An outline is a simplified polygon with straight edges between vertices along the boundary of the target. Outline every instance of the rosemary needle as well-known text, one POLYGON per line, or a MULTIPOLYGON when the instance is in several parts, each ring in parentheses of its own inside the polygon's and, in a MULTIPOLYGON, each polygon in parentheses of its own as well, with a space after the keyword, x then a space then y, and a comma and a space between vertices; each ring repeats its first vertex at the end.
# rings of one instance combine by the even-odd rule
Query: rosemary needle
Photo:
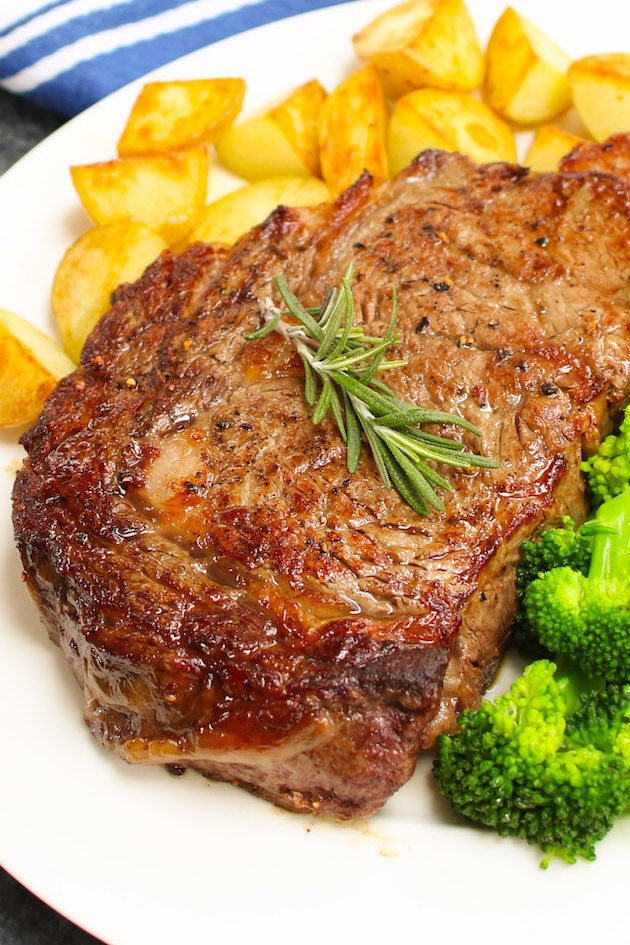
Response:
POLYGON ((376 375, 381 372, 404 367, 407 361, 386 359, 387 351, 401 340, 396 328, 397 295, 393 288, 391 318, 383 337, 367 336, 362 327, 353 324, 354 306, 351 288, 353 272, 352 265, 346 272, 339 287, 327 289, 320 307, 305 308, 291 290, 282 274, 275 277, 278 290, 286 308, 278 309, 269 298, 260 305, 264 322, 261 328, 245 336, 247 340, 258 340, 275 331, 295 347, 304 365, 306 402, 313 408, 312 421, 317 425, 331 412, 346 448, 346 463, 351 475, 357 468, 365 439, 384 485, 395 488, 406 503, 420 514, 427 515, 431 508, 442 511, 445 507, 435 488, 451 491, 453 487, 429 462, 464 468, 497 468, 500 464, 494 459, 469 453, 460 441, 417 429, 425 424, 454 425, 480 436, 478 428, 462 418, 441 411, 427 410, 400 398, 376 375))

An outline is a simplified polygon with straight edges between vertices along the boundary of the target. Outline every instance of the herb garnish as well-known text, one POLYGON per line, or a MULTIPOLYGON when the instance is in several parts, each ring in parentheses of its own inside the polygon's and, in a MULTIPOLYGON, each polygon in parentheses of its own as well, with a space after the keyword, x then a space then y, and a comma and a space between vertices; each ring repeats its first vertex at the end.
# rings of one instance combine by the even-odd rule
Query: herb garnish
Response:
POLYGON ((260 329, 244 336, 252 342, 276 331, 296 348, 304 364, 306 401, 313 409, 312 423, 317 424, 331 411, 346 447, 348 471, 354 474, 359 462, 364 436, 385 487, 394 487, 405 502, 419 514, 426 515, 431 507, 441 511, 445 508, 434 487, 452 491, 452 484, 429 465, 428 461, 464 468, 476 467, 497 468, 500 464, 492 459, 465 452, 462 442, 416 429, 421 425, 438 423, 457 426, 480 436, 480 430, 468 421, 451 414, 424 409, 401 399, 375 375, 380 372, 405 367, 406 360, 385 360, 386 352, 402 338, 396 331, 397 295, 393 287, 390 322, 383 337, 367 336, 361 326, 353 325, 354 306, 351 288, 353 269, 351 265, 338 288, 328 289, 320 307, 306 309, 290 289, 282 274, 274 280, 287 309, 277 309, 269 298, 262 303, 261 310, 265 323, 260 329))

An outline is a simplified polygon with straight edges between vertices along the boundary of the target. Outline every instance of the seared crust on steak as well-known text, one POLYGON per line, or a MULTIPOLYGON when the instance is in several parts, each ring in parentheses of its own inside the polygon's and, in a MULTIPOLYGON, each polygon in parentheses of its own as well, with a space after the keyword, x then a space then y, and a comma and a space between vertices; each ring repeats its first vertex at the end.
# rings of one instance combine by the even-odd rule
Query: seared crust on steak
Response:
MULTIPOLYGON (((351 816, 373 812, 411 775, 418 747, 452 726, 460 709, 477 703, 500 655, 514 613, 514 570, 521 541, 563 513, 585 514, 579 467, 582 445, 596 446, 609 417, 626 402, 630 383, 629 318, 630 188, 609 172, 532 175, 512 164, 477 167, 460 155, 426 151, 394 180, 376 185, 366 174, 333 204, 307 210, 280 208, 228 253, 198 244, 179 257, 165 253, 135 285, 119 288, 113 307, 88 338, 79 370, 61 382, 23 442, 30 454, 13 492, 15 532, 29 586, 53 638, 63 646, 84 689, 86 718, 95 736, 130 762, 189 764, 214 777, 234 780, 285 807, 351 816), (273 277, 281 270, 304 304, 317 304, 327 284, 338 284, 351 259, 356 263, 356 315, 377 334, 387 325, 391 284, 398 288, 401 369, 387 379, 400 394, 424 406, 458 412, 484 431, 480 442, 461 433, 469 446, 502 460, 499 471, 445 471, 454 486, 444 513, 421 518, 381 483, 367 452, 353 477, 346 470, 344 448, 331 422, 313 428, 303 397, 302 365, 278 335, 250 344, 242 336, 259 325, 259 301, 271 293, 273 277)), ((630 153, 627 138, 614 146, 630 153)))
POLYGON ((579 142, 560 162, 560 170, 564 172, 582 172, 586 171, 607 172, 626 179, 630 179, 630 152, 627 134, 618 134, 611 137, 603 144, 589 141, 579 142))

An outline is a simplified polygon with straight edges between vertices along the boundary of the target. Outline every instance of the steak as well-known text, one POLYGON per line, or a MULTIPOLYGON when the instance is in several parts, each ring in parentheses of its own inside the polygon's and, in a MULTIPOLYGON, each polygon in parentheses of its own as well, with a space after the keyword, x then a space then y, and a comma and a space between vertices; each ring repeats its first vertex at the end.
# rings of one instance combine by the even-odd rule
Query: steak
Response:
POLYGON ((333 203, 312 209, 280 208, 230 250, 196 244, 179 256, 165 252, 134 285, 123 285, 85 345, 79 370, 59 383, 23 443, 29 453, 14 489, 15 532, 27 584, 53 640, 63 648, 85 693, 85 719, 96 738, 130 762, 191 766, 214 778, 236 782, 286 808, 350 816, 370 814, 410 777, 419 746, 431 746, 438 732, 452 729, 462 708, 477 705, 497 666, 515 612, 515 567, 521 542, 567 513, 580 521, 586 512, 579 465, 583 448, 594 449, 627 399, 630 386, 630 187, 606 165, 630 153, 629 137, 582 154, 579 172, 537 175, 514 165, 476 166, 460 155, 426 151, 395 179, 378 184, 365 174, 333 203), (356 266, 356 319, 381 335, 389 319, 391 286, 397 286, 400 340, 393 356, 407 359, 407 366, 387 376, 396 393, 426 407, 455 412, 482 428, 482 438, 456 432, 470 448, 501 460, 499 470, 441 470, 453 483, 443 512, 422 518, 382 483, 366 450, 355 475, 347 475, 344 446, 331 421, 314 428, 303 396, 304 380, 299 357, 277 334, 249 343, 243 336, 260 325, 260 302, 274 292, 273 277, 281 271, 304 305, 318 305, 327 285, 338 285, 350 261, 356 266))
POLYGON ((627 134, 617 134, 608 139, 604 144, 587 141, 581 142, 560 161, 560 169, 564 172, 573 172, 599 170, 603 170, 626 179, 630 178, 630 152, 627 134))

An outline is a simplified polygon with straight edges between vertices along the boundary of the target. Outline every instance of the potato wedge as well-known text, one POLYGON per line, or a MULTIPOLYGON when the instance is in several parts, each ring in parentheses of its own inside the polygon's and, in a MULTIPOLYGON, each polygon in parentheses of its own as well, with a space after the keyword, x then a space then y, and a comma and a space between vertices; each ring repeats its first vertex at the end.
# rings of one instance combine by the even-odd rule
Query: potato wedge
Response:
POLYGON ((118 152, 120 156, 167 151, 198 144, 213 142, 234 120, 241 109, 246 88, 244 80, 237 78, 219 78, 183 81, 155 82, 145 85, 134 104, 118 144, 118 152))
POLYGON ((206 197, 209 160, 207 151, 203 146, 160 154, 129 157, 116 160, 72 167, 71 172, 76 189, 87 212, 95 223, 105 225, 131 218, 162 234, 169 243, 182 237, 191 226, 204 205, 206 197))
POLYGON ((167 244, 161 236, 141 224, 129 220, 102 227, 97 227, 84 234, 67 250, 56 272, 52 292, 52 307, 63 338, 65 349, 72 359, 78 362, 85 339, 100 317, 109 309, 111 294, 120 283, 135 281, 149 264, 165 249, 167 244))
POLYGON ((320 170, 318 135, 318 125, 321 108, 328 94, 318 80, 311 80, 301 86, 284 101, 270 110, 269 115, 282 131, 304 163, 312 176, 319 176, 320 170))
POLYGON ((249 180, 258 180, 275 176, 319 176, 320 170, 318 140, 317 133, 319 114, 327 93, 317 80, 311 80, 298 88, 285 100, 261 115, 233 125, 216 142, 218 156, 225 167, 234 173, 249 180))
POLYGON ((385 89, 393 98, 423 86, 458 91, 470 91, 480 85, 483 77, 484 60, 473 22, 463 0, 408 0, 381 14, 353 38, 354 47, 358 56, 379 69, 385 89))
POLYGON ((534 171, 541 172, 550 172, 558 170, 559 161, 577 145, 583 142, 583 138, 551 125, 542 125, 537 128, 532 142, 523 163, 534 171))
POLYGON ((322 106, 319 124, 319 141, 322 176, 334 192, 339 192, 355 181, 366 169, 377 179, 388 177, 388 169, 385 136, 387 117, 384 97, 377 70, 372 66, 367 66, 353 73, 332 92, 322 106))
POLYGON ((41 411, 44 401, 59 379, 75 370, 75 365, 54 341, 22 318, 6 310, 0 310, 0 427, 13 427, 33 422, 41 411))
POLYGON ((620 132, 630 131, 630 54, 614 53, 588 56, 571 64, 568 75, 576 109, 583 123, 596 140, 601 141, 613 134, 620 132))
POLYGON ((316 178, 292 177, 275 177, 253 183, 234 191, 206 206, 194 229, 187 238, 188 243, 197 242, 232 244, 252 227, 260 223, 280 204, 291 206, 311 206, 330 200, 330 191, 322 181, 316 178))
POLYGON ((449 151, 460 151, 479 163, 516 160, 516 150, 514 137, 509 126, 497 116, 483 103, 466 94, 430 89, 419 89, 402 97, 396 104, 390 122, 388 141, 390 168, 393 175, 406 166, 420 152, 428 148, 437 148, 449 151))
POLYGON ((567 75, 569 60, 563 51, 537 27, 509 6, 496 23, 487 48, 486 63, 485 97, 492 108, 500 114, 519 124, 531 124, 548 121, 568 107, 571 100, 571 93, 567 75))

